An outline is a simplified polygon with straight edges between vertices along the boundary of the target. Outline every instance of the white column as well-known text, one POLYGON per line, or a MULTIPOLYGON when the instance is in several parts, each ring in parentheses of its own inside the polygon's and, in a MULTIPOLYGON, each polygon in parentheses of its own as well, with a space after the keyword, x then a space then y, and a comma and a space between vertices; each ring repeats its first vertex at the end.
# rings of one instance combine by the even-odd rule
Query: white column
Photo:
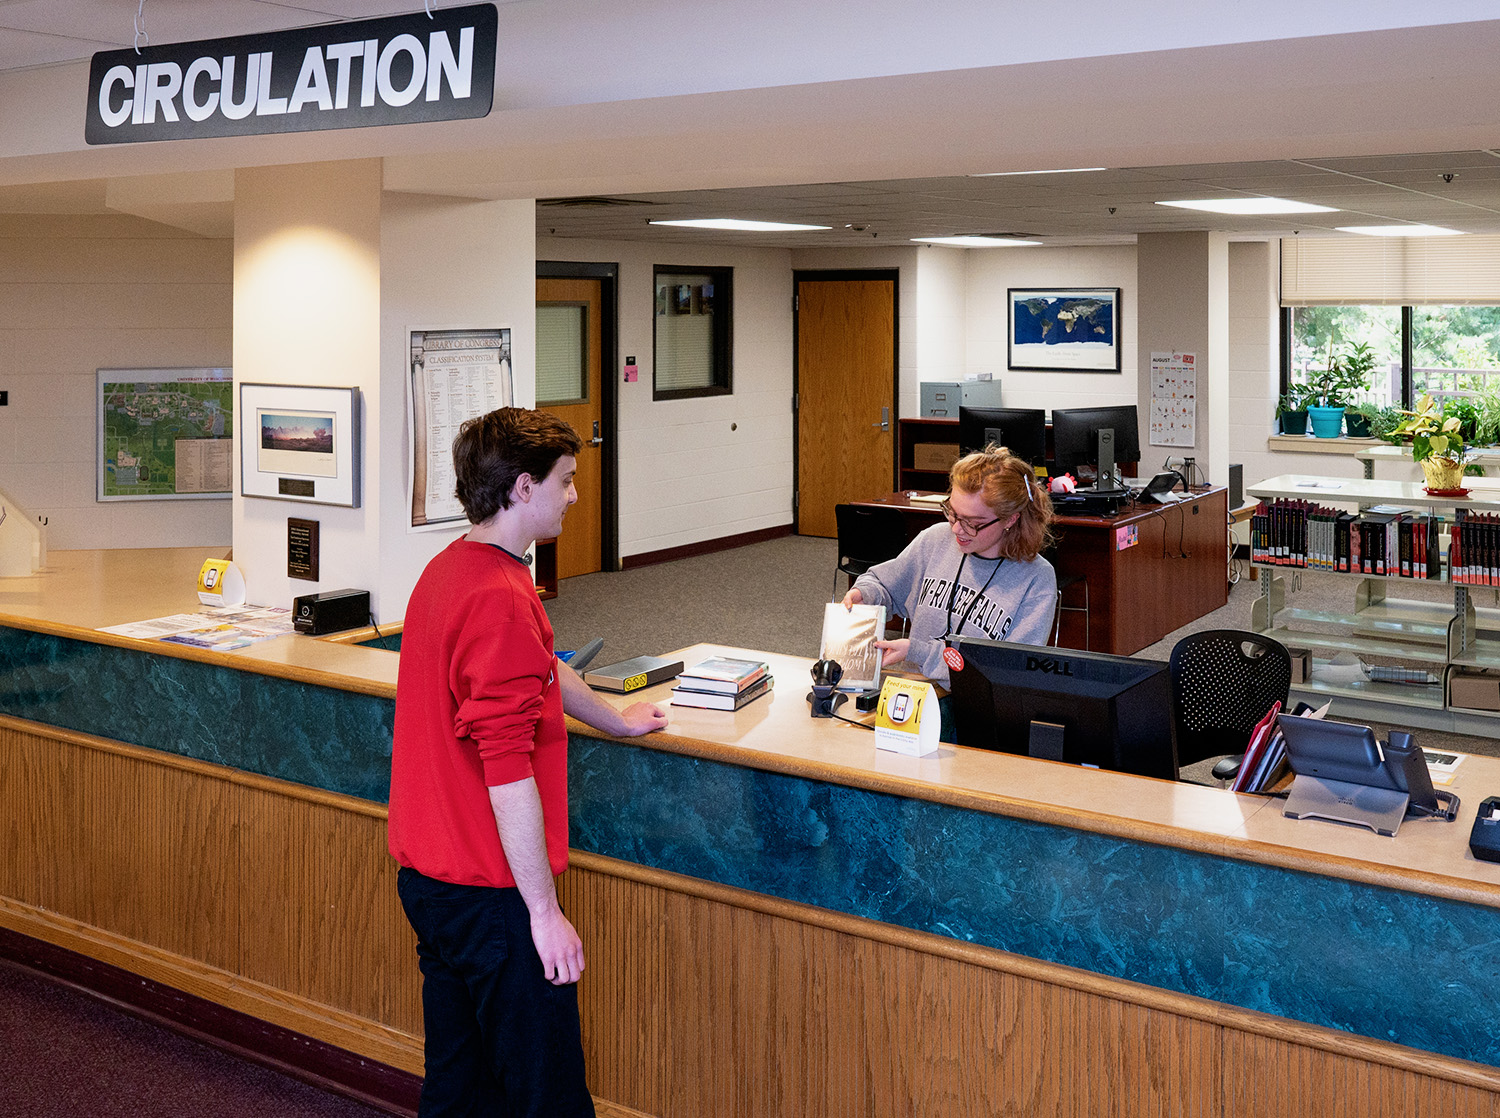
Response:
POLYGON ((1229 318, 1228 239, 1224 233, 1193 232, 1139 235, 1137 247, 1138 313, 1138 393, 1143 475, 1156 471, 1165 457, 1194 457, 1201 478, 1219 486, 1227 483, 1229 452, 1229 318), (1149 445, 1152 352, 1194 353, 1197 370, 1197 411, 1195 440, 1193 447, 1157 447, 1149 445))

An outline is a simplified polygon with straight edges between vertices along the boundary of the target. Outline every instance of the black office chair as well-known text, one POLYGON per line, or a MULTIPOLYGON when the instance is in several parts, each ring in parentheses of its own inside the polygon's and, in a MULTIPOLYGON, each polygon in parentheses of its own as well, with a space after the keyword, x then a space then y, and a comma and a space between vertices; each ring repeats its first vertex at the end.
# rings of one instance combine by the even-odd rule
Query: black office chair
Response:
POLYGON ((1218 781, 1230 780, 1238 773, 1251 732, 1275 702, 1288 702, 1291 679, 1291 658, 1284 645, 1271 638, 1246 631, 1222 629, 1197 632, 1181 639, 1172 650, 1169 667, 1179 767, 1214 757, 1225 756, 1211 771, 1218 781))
POLYGON ((847 504, 838 504, 835 509, 839 549, 839 562, 836 566, 833 599, 841 598, 838 586, 840 573, 854 578, 878 563, 894 558, 903 550, 908 542, 907 520, 899 509, 847 504))

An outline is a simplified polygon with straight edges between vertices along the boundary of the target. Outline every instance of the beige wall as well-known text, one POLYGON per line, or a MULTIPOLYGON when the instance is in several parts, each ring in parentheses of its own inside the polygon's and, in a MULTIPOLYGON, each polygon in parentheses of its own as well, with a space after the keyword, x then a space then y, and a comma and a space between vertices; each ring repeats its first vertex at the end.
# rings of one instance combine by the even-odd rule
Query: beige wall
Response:
POLYGON ((325 589, 375 587, 379 568, 377 482, 384 465, 378 418, 380 403, 380 300, 381 170, 379 160, 241 170, 236 175, 234 276, 235 382, 359 388, 362 398, 364 475, 359 508, 235 496, 234 535, 237 561, 245 571, 250 602, 287 605, 294 595, 325 589), (321 526, 321 582, 316 584, 286 577, 286 522, 288 517, 315 519, 321 526))
POLYGON ((439 532, 411 532, 407 486, 409 445, 406 425, 409 328, 454 326, 511 327, 515 402, 528 407, 535 402, 535 206, 530 200, 482 202, 387 193, 383 198, 380 238, 380 391, 366 422, 378 431, 382 457, 366 459, 371 472, 366 487, 370 517, 378 516, 379 570, 375 583, 377 616, 382 620, 398 620, 427 560, 467 527, 467 523, 439 532))
POLYGON ((227 366, 231 360, 232 244, 126 216, 0 215, 0 388, 9 393, 9 405, 0 410, 0 487, 38 516, 46 516, 49 548, 59 549, 230 544, 229 499, 96 503, 96 368, 227 366))
POLYGON ((618 382, 619 539, 622 558, 791 523, 792 448, 792 255, 788 250, 715 245, 689 246, 539 238, 537 242, 537 259, 618 264, 619 359, 635 355, 641 371, 637 383, 623 383, 621 368, 604 370, 618 382), (733 267, 733 395, 662 401, 652 401, 653 268, 657 264, 690 267, 733 267))

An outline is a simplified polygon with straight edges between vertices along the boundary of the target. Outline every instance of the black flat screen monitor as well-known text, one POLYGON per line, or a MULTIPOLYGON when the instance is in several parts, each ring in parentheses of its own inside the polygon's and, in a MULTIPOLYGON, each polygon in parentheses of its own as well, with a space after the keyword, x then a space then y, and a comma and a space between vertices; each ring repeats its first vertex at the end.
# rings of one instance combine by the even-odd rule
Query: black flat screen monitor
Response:
POLYGON ((1033 466, 1044 466, 1046 461, 1046 424, 1044 410, 975 407, 959 406, 959 432, 960 454, 966 454, 984 449, 991 444, 1006 447, 1012 454, 1023 459, 1033 466))
POLYGON ((1080 468, 1087 465, 1091 471, 1098 468, 1098 432, 1107 429, 1114 431, 1114 463, 1134 463, 1140 460, 1137 408, 1134 404, 1110 407, 1069 409, 1054 409, 1052 413, 1054 456, 1054 472, 1081 478, 1080 468))
POLYGON ((958 743, 963 745, 1056 760, 1164 779, 1177 779, 1178 772, 1169 670, 1167 662, 963 637, 947 641, 963 656, 963 667, 949 674, 958 743))

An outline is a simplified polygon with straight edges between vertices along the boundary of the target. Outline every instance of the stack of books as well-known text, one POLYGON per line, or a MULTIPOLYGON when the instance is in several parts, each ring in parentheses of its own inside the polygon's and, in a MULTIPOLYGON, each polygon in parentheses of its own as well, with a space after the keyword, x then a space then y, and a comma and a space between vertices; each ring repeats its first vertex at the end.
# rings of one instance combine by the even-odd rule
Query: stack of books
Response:
POLYGON ((715 656, 698 663, 679 674, 671 698, 671 705, 733 711, 772 690, 773 679, 765 662, 715 656))

